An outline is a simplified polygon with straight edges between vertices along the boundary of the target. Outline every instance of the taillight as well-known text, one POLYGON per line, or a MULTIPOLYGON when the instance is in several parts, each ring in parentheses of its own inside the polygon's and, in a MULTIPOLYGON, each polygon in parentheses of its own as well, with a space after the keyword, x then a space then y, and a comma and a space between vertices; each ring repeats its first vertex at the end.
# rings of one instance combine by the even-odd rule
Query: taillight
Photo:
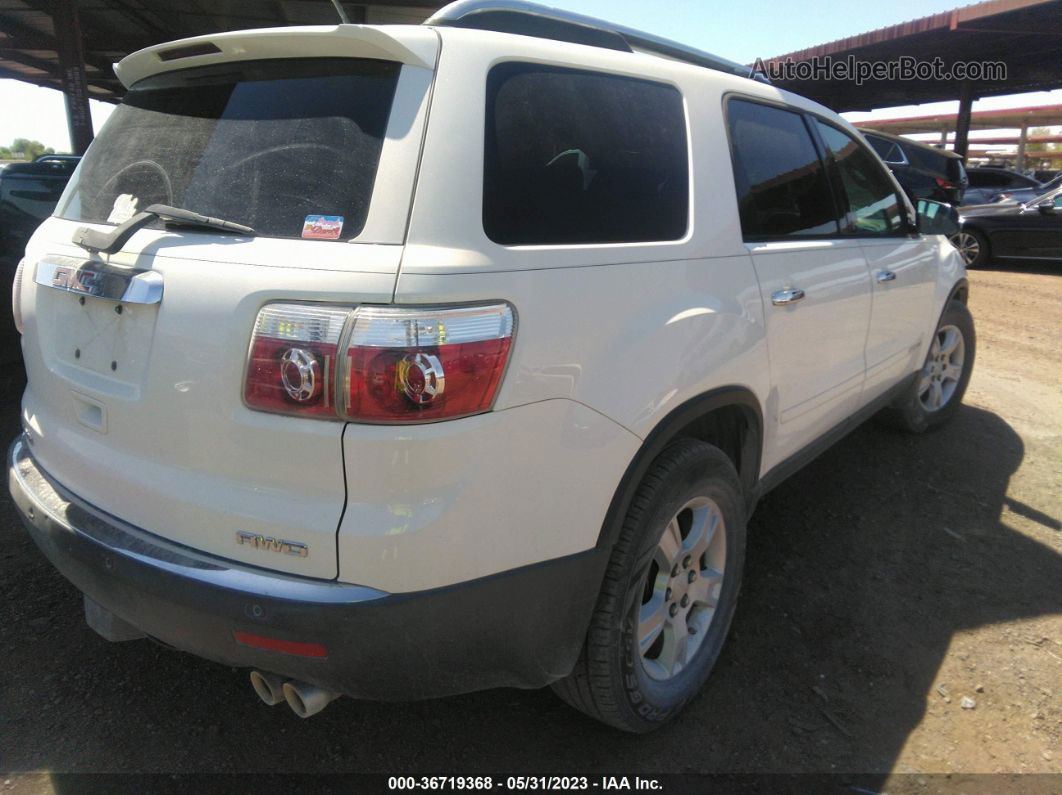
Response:
POLYGON ((275 303, 262 308, 255 325, 244 386, 244 402, 253 409, 311 417, 374 423, 414 423, 457 418, 490 410, 507 363, 514 327, 514 314, 509 304, 435 308, 367 306, 352 308, 307 304, 275 303))
POLYGON ((245 378, 244 397, 247 406, 260 410, 314 417, 337 418, 334 404, 337 351, 342 331, 351 311, 346 308, 301 304, 276 303, 268 305, 261 310, 256 321, 245 378))
POLYGON ((957 189, 959 186, 956 184, 942 178, 936 176, 935 180, 938 186, 943 189, 957 189))
POLYGON ((512 338, 514 321, 512 310, 507 304, 441 309, 385 307, 362 307, 357 310, 346 354, 347 381, 345 415, 355 421, 391 423, 413 423, 465 416, 489 410, 506 366, 512 338))
POLYGON ((21 283, 25 266, 25 261, 23 258, 18 265, 14 277, 12 287, 12 311, 14 324, 19 334, 23 334, 23 325, 21 303, 21 283))

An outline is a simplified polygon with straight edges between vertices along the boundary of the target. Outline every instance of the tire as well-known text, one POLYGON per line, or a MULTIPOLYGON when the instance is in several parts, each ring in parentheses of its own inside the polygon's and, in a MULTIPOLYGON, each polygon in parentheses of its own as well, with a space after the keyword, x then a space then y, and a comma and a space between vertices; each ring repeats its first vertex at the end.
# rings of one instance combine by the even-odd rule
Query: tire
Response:
POLYGON ((950 238, 950 242, 960 253, 964 260, 967 267, 976 268, 986 265, 990 256, 990 245, 984 234, 976 229, 964 228, 950 238))
POLYGON ((729 458, 718 449, 701 441, 683 438, 670 443, 650 467, 636 491, 614 547, 580 658, 570 676, 552 685, 556 693, 571 706, 613 727, 640 734, 653 730, 675 717, 704 684, 720 653, 732 619, 739 592, 745 551, 745 504, 739 478, 729 458), (642 632, 660 619, 660 632, 642 632), (671 571, 665 571, 662 560, 676 561, 671 571), (680 650, 683 638, 689 653, 684 661, 680 650), (639 625, 642 616, 652 620, 639 625))
POLYGON ((965 304, 951 299, 940 319, 924 365, 905 394, 895 404, 881 413, 881 418, 894 427, 909 433, 921 433, 939 428, 951 420, 958 410, 972 374, 976 350, 976 336, 972 317, 965 304), (948 367, 954 368, 954 379, 947 377, 948 367), (935 392, 934 381, 939 387, 939 392, 935 392), (959 334, 957 343, 952 333, 959 334))

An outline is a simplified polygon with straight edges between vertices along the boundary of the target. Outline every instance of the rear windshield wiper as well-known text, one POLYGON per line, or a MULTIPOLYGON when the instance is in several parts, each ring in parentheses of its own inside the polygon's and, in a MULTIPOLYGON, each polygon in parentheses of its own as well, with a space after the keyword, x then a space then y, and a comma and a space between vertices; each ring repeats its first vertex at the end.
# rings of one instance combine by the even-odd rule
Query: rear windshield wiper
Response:
POLYGON ((77 228, 71 241, 91 251, 110 254, 120 250, 134 233, 157 218, 170 225, 206 228, 249 236, 256 236, 255 230, 247 226, 226 220, 203 215, 185 209, 159 204, 153 204, 107 233, 84 227, 77 228))

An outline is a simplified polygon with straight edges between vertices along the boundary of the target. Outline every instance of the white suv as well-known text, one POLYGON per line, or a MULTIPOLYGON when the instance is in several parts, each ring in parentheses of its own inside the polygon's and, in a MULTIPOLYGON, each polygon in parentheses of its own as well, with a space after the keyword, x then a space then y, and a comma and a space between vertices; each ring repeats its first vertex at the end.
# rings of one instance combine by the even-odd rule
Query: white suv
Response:
POLYGON ((500 686, 553 687, 574 706, 624 730, 648 731, 675 715, 709 675, 729 628, 741 582, 747 516, 763 493, 870 415, 886 407, 893 421, 915 432, 942 424, 957 410, 971 372, 975 343, 962 262, 944 236, 954 211, 927 203, 917 218, 895 181, 853 128, 824 107, 741 75, 742 67, 616 26, 518 3, 458 2, 421 26, 340 25, 216 34, 137 51, 116 68, 129 92, 89 150, 55 212, 30 241, 13 290, 28 377, 20 436, 10 449, 10 487, 31 535, 55 566, 84 593, 87 621, 111 641, 147 637, 227 665, 246 667, 262 699, 310 716, 337 696, 410 700, 500 686))

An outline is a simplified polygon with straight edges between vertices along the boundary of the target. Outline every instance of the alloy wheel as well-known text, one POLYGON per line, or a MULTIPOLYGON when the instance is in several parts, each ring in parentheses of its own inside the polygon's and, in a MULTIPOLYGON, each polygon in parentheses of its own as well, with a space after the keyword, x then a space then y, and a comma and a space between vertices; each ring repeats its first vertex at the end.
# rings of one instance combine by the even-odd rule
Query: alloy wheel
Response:
POLYGON ((704 641, 715 614, 723 583, 726 555, 726 535, 724 518, 717 504, 707 497, 697 497, 687 502, 672 518, 664 529, 647 572, 638 614, 637 643, 643 669, 654 680, 672 679, 691 662, 704 641))
POLYGON ((967 232, 960 232, 949 239, 959 252, 967 265, 972 264, 978 257, 980 253, 980 244, 976 237, 967 232))
POLYGON ((961 332, 955 325, 946 325, 937 330, 920 377, 918 388, 918 397, 923 408, 928 412, 938 411, 948 404, 955 392, 962 376, 965 359, 965 342, 961 332))

